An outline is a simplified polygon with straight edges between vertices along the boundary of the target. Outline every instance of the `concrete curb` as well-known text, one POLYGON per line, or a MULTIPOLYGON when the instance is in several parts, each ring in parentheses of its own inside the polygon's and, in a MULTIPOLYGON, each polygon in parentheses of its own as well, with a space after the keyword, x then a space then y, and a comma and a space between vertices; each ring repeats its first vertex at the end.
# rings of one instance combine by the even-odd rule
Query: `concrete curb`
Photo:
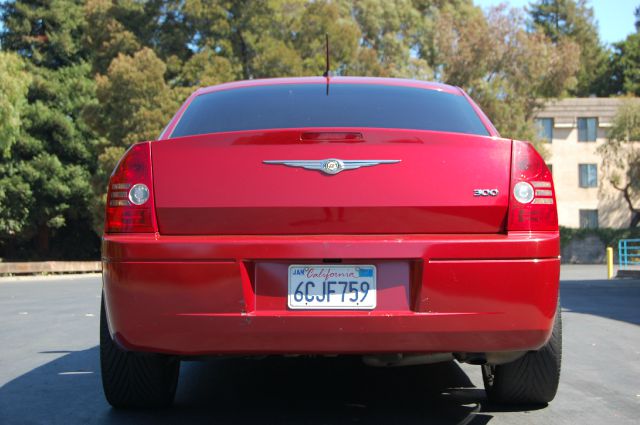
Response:
POLYGON ((10 283, 18 282, 27 284, 31 283, 47 281, 63 281, 68 280, 72 281, 76 280, 83 281, 87 279, 92 279, 99 278, 101 284, 101 273, 67 273, 67 274, 29 275, 0 276, 0 285, 10 283))
POLYGON ((44 273, 78 273, 101 272, 102 266, 100 261, 48 261, 44 262, 0 262, 0 276, 5 275, 18 275, 44 273))

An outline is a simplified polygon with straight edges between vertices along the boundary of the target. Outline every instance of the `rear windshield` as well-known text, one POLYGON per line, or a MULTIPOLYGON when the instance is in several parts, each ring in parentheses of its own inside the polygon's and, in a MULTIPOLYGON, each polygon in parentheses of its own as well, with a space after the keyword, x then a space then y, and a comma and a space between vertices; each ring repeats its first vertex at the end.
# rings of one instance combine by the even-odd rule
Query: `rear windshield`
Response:
POLYGON ((177 137, 220 132, 265 129, 317 127, 356 127, 428 130, 483 135, 490 135, 476 112, 464 96, 429 89, 367 84, 337 84, 329 86, 329 94, 325 84, 282 84, 249 87, 218 91, 200 95, 193 99, 170 136, 177 137))

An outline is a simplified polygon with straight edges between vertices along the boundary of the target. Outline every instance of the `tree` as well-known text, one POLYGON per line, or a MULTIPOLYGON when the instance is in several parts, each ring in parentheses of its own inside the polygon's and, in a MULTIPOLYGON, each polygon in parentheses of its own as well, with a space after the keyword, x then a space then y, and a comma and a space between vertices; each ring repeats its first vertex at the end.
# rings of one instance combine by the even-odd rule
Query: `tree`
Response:
POLYGON ((434 73, 428 57, 422 53, 424 43, 431 39, 433 35, 429 26, 433 19, 433 5, 427 6, 422 2, 406 0, 384 1, 366 0, 358 2, 344 2, 351 5, 349 15, 353 16, 359 27, 361 33, 357 57, 349 67, 349 74, 391 77, 398 77, 424 79, 433 80, 434 73))
POLYGON ((612 73, 613 93, 625 93, 640 96, 640 33, 638 32, 628 36, 625 41, 615 44, 612 62, 612 73))
POLYGON ((208 86, 236 80, 240 73, 238 67, 233 65, 228 59, 217 54, 207 47, 195 54, 183 64, 178 62, 174 67, 176 76, 171 82, 174 86, 187 87, 187 88, 208 86))
POLYGON ((326 68, 325 47, 325 34, 329 34, 331 75, 341 75, 348 74, 357 58, 361 33, 357 24, 351 17, 349 8, 337 3, 327 2, 317 2, 307 6, 296 22, 296 33, 292 38, 292 45, 297 53, 302 59, 301 75, 322 75, 326 68))
POLYGON ((640 118, 640 102, 636 99, 627 99, 619 108, 614 119, 613 124, 609 131, 607 142, 600 147, 599 152, 603 158, 603 164, 610 183, 615 189, 621 192, 632 215, 629 228, 637 227, 640 223, 640 118))
POLYGON ((0 52, 0 159, 0 221, 0 241, 12 238, 23 230, 28 225, 29 207, 32 202, 32 194, 29 186, 24 183, 16 173, 10 158, 12 146, 19 141, 20 132, 27 102, 26 96, 31 77, 25 68, 25 64, 20 57, 12 53, 0 52))
POLYGON ((86 61, 89 52, 82 46, 81 37, 85 24, 81 1, 69 0, 32 1, 5 2, 1 7, 5 27, 0 37, 3 49, 15 52, 26 61, 29 79, 23 72, 16 71, 16 77, 23 77, 27 88, 26 100, 21 104, 20 120, 11 124, 11 132, 16 136, 4 146, 7 157, 0 168, 0 181, 7 201, 2 211, 2 219, 7 225, 0 229, 0 248, 8 243, 27 242, 35 239, 40 256, 48 256, 50 238, 70 223, 87 221, 92 192, 88 181, 95 168, 93 134, 81 116, 82 110, 95 101, 95 85, 91 76, 91 67, 86 61))
POLYGON ((18 140, 25 107, 27 103, 26 95, 31 80, 31 76, 26 70, 25 62, 18 55, 11 53, 0 52, 0 157, 6 160, 9 156, 12 145, 18 140))
POLYGON ((106 75, 100 75, 96 77, 97 89, 96 93, 98 104, 86 111, 85 115, 96 132, 108 140, 111 146, 127 147, 135 142, 155 139, 159 134, 177 108, 177 102, 172 96, 171 90, 164 78, 167 66, 150 48, 144 48, 130 56, 121 54, 111 62, 106 75))
POLYGON ((636 20, 635 24, 636 32, 627 36, 625 40, 614 44, 614 49, 611 57, 609 74, 607 81, 609 85, 609 93, 614 94, 633 94, 640 97, 640 5, 635 11, 636 20))
POLYGON ((22 56, 30 60, 32 64, 53 68, 57 68, 76 63, 85 58, 88 52, 84 50, 80 41, 83 30, 86 26, 84 18, 82 0, 22 0, 0 4, 4 29, 0 35, 0 42, 4 49, 17 52, 22 56))
POLYGON ((241 71, 240 77, 244 79, 279 76, 300 75, 300 59, 291 43, 291 36, 294 20, 304 11, 304 0, 272 0, 268 1, 230 0, 217 2, 204 0, 186 0, 182 11, 194 32, 192 43, 198 51, 206 48, 226 58, 241 71))
MULTIPOLYGON (((507 137, 536 141, 536 133, 532 121, 534 113, 545 98, 562 96, 571 85, 578 66, 577 47, 569 40, 563 40, 554 45, 544 34, 527 32, 524 28, 524 18, 518 10, 499 7, 490 10, 486 16, 473 10, 461 15, 447 10, 439 14, 435 27, 435 66, 442 81, 465 88, 489 116, 501 133, 507 137)), ((538 148, 543 151, 539 143, 538 148)))
POLYGON ((134 33, 125 27, 116 17, 116 4, 110 0, 88 0, 85 5, 84 12, 87 22, 87 26, 82 38, 82 41, 85 47, 93 52, 92 63, 92 71, 95 73, 105 73, 112 60, 120 54, 133 54, 141 48, 140 43, 134 33))
POLYGON ((539 0, 529 5, 529 11, 532 29, 542 32, 548 36, 554 44, 560 43, 568 39, 575 43, 575 48, 579 49, 580 55, 580 65, 577 75, 577 83, 570 93, 575 96, 588 96, 594 94, 605 94, 606 88, 602 87, 603 76, 607 72, 608 54, 599 39, 597 25, 594 18, 593 9, 587 5, 587 0, 539 0))
POLYGON ((325 67, 325 33, 330 37, 332 73, 339 75, 364 75, 427 78, 433 75, 426 61, 418 56, 418 38, 426 32, 425 25, 429 18, 408 0, 385 2, 367 0, 356 2, 344 0, 335 1, 277 0, 262 1, 232 0, 220 2, 197 0, 187 0, 182 9, 190 28, 194 30, 192 44, 196 53, 205 49, 227 59, 234 69, 238 69, 240 79, 290 76, 321 75, 325 67))
POLYGON ((37 67, 31 69, 32 79, 21 125, 17 129, 20 138, 10 146, 10 158, 0 170, 0 180, 3 184, 14 188, 11 196, 17 196, 7 204, 21 206, 20 211, 12 207, 5 219, 13 224, 8 232, 3 232, 0 239, 15 238, 25 241, 37 236, 38 252, 43 256, 48 253, 50 235, 55 231, 65 226, 69 220, 87 220, 91 196, 90 177, 95 163, 90 131, 79 115, 82 109, 94 99, 94 84, 88 76, 90 68, 86 63, 53 70, 37 67))
POLYGON ((175 0, 149 0, 145 1, 133 0, 116 1, 106 0, 85 0, 84 11, 86 25, 82 39, 84 48, 91 53, 95 73, 104 74, 111 62, 119 54, 132 55, 143 47, 151 48, 156 55, 164 61, 174 56, 182 63, 193 55, 192 44, 194 36, 193 26, 186 21, 187 17, 184 13, 184 2, 175 0))

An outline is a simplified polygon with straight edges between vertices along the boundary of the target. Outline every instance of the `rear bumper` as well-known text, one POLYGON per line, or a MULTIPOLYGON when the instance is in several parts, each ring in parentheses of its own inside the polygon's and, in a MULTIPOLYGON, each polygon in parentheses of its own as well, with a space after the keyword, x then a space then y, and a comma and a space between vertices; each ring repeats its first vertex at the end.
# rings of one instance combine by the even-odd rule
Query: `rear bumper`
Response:
POLYGON ((557 231, 501 235, 379 235, 357 236, 235 236, 215 237, 139 235, 106 235, 103 240, 103 275, 105 300, 111 332, 115 340, 126 349, 183 355, 240 354, 487 352, 539 349, 549 338, 556 307, 559 277, 559 237, 557 231), (378 271, 378 305, 374 311, 292 311, 287 308, 287 266, 293 263, 321 263, 323 259, 339 259, 346 264, 375 264, 378 271))

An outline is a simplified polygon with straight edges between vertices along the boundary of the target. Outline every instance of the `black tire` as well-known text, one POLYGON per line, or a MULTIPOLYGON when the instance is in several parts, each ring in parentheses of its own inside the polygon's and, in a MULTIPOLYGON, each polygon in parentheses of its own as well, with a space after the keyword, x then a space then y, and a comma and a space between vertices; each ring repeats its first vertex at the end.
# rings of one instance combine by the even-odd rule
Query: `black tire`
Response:
POLYGON ((560 307, 558 303, 552 335, 547 343, 540 350, 529 352, 517 360, 501 365, 482 365, 482 372, 484 384, 489 400, 496 403, 515 404, 527 404, 536 405, 549 403, 555 397, 559 383, 562 351, 562 329, 560 307))
POLYGON ((108 326, 103 299, 101 309, 100 332, 100 349, 101 371, 104 392, 107 400, 115 408, 134 408, 165 407, 171 405, 175 395, 178 380, 180 361, 176 358, 164 355, 129 352, 121 349, 111 338, 108 326))

